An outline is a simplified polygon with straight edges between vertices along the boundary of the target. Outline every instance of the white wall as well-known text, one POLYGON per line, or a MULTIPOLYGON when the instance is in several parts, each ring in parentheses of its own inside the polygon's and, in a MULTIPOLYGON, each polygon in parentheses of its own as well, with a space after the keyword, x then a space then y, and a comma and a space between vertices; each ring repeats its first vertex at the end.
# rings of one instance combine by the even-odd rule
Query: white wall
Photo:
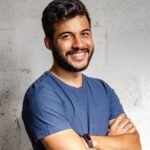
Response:
MULTIPOLYGON (((117 92, 124 106, 126 112, 132 119, 139 131, 143 147, 143 150, 147 150, 150 149, 149 138, 150 140, 150 132, 149 128, 150 122, 149 110, 150 104, 150 63, 149 59, 150 55, 150 1, 148 0, 112 0, 83 0, 89 9, 93 25, 93 34, 95 42, 95 52, 89 69, 85 71, 86 74, 103 79, 109 83, 117 92)), ((21 118, 21 112, 23 97, 26 90, 29 85, 46 70, 51 66, 52 58, 50 52, 44 48, 43 39, 44 36, 40 20, 42 11, 50 1, 48 0, 43 1, 39 0, 0 0, 0 150, 32 150, 31 146, 24 129, 21 118)))

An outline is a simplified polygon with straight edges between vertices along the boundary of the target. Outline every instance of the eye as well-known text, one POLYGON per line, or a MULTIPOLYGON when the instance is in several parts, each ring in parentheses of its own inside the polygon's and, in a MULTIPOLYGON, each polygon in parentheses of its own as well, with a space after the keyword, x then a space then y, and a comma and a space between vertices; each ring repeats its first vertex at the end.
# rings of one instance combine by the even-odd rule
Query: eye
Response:
POLYGON ((72 35, 70 34, 64 34, 60 37, 64 40, 68 40, 72 38, 72 35))
POLYGON ((91 33, 89 32, 91 31, 85 31, 80 34, 84 37, 89 37, 91 33))

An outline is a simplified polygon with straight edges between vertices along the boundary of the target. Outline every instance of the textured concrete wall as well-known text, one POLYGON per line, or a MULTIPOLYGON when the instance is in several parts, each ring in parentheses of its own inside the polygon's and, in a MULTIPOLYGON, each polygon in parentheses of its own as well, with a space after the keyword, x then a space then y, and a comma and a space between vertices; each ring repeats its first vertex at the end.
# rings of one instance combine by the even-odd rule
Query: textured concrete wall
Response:
MULTIPOLYGON (((150 63, 149 59, 150 55, 150 1, 148 0, 112 0, 84 0, 90 11, 93 24, 93 34, 95 42, 95 52, 90 67, 85 72, 89 75, 104 79, 106 81, 116 90, 124 106, 126 113, 130 116, 140 132, 143 149, 144 150, 150 149, 149 138, 150 140, 150 129, 149 131, 150 119, 149 111, 150 103, 150 63)), ((21 111, 23 97, 27 88, 37 77, 51 66, 52 59, 49 51, 44 48, 43 39, 44 35, 42 29, 40 20, 42 11, 49 2, 49 0, 42 1, 40 0, 0 0, 0 79, 0 150, 32 150, 31 146, 24 129, 20 115, 21 111)))

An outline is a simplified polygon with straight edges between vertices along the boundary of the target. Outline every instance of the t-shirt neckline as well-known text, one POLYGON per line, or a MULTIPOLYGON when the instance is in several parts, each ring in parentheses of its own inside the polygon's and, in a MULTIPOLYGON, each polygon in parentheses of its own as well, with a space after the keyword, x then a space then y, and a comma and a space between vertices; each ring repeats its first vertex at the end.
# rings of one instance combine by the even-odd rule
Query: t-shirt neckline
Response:
POLYGON ((74 87, 64 82, 51 73, 52 72, 47 71, 46 73, 52 77, 54 79, 60 84, 70 89, 76 90, 80 90, 84 89, 85 85, 85 78, 84 80, 85 77, 83 73, 82 75, 82 80, 83 78, 82 85, 79 87, 74 87))

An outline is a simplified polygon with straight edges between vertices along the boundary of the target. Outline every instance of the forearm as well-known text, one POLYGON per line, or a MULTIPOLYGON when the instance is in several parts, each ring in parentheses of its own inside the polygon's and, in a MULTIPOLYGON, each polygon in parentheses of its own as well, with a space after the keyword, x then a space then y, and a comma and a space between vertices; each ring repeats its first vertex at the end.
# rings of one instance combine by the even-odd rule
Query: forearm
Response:
POLYGON ((126 134, 115 136, 92 136, 92 139, 94 143, 95 148, 98 150, 141 150, 141 146, 140 141, 138 134, 139 133, 133 133, 131 134, 126 134))
POLYGON ((46 150, 98 150, 94 148, 91 149, 87 147, 86 143, 83 138, 80 137, 75 131, 71 129, 66 129, 68 130, 64 130, 47 136, 42 139, 41 140, 41 141, 44 146, 46 150))

